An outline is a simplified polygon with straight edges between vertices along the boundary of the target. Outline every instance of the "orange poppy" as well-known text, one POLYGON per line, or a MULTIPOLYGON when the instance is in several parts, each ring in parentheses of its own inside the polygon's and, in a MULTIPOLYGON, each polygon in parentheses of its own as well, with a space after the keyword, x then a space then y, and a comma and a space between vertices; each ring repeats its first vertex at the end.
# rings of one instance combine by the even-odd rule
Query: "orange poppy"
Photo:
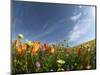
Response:
POLYGON ((38 51, 40 48, 40 42, 36 42, 34 49, 35 47, 35 51, 38 51))
POLYGON ((51 47, 49 47, 45 50, 49 53, 51 53, 51 47))
POLYGON ((32 55, 36 55, 37 54, 37 50, 36 52, 34 47, 32 47, 32 51, 31 49, 32 55))
POLYGON ((31 51, 32 51, 32 55, 36 55, 38 51, 40 48, 40 42, 35 42, 35 44, 36 45, 32 46, 31 51))
POLYGON ((55 50, 52 46, 51 49, 51 53, 54 53, 55 50))
POLYGON ((32 52, 31 50, 33 56, 34 55, 36 54, 35 49, 36 48, 32 47, 32 52))
POLYGON ((48 48, 48 44, 46 42, 44 45, 45 48, 48 48))
POLYGON ((18 53, 20 54, 24 53, 27 47, 25 44, 22 44, 20 45, 16 48, 18 53))
POLYGON ((49 47, 47 43, 44 43, 43 48, 46 52, 47 51, 49 47))
POLYGON ((81 48, 77 48, 77 52, 78 56, 80 56, 81 50, 81 48))
POLYGON ((20 44, 19 40, 17 40, 19 39, 15 40, 15 47, 17 48, 20 44))
POLYGON ((54 48, 50 46, 49 47, 46 43, 44 46, 45 51, 49 53, 54 53, 54 48))
POLYGON ((26 44, 22 44, 21 46, 22 50, 26 50, 27 49, 27 45, 26 44))
POLYGON ((17 51, 19 54, 22 54, 23 51, 21 47, 20 49, 18 46, 17 51))

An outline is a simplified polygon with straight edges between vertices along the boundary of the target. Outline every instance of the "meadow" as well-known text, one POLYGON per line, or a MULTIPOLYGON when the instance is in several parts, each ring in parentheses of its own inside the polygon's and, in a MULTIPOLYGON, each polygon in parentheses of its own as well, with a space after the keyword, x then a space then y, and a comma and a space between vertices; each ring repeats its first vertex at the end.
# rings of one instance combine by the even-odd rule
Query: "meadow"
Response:
POLYGON ((12 72, 13 74, 30 73, 34 73, 51 72, 57 72, 70 71, 81 70, 85 70, 96 69, 96 41, 95 39, 88 41, 76 46, 72 47, 70 47, 67 45, 68 43, 65 42, 67 42, 65 39, 64 41, 66 44, 66 46, 63 43, 59 44, 50 44, 46 43, 42 44, 41 43, 40 41, 32 41, 26 40, 26 42, 24 43, 20 41, 23 39, 24 39, 22 34, 19 34, 17 39, 12 42, 12 72))

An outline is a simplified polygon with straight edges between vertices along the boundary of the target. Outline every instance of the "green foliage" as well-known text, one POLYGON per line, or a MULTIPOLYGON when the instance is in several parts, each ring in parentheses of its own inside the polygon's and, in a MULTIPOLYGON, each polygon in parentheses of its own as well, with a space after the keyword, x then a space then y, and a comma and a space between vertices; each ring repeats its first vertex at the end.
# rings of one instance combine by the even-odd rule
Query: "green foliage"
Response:
MULTIPOLYGON (((36 55, 32 55, 32 54, 27 52, 23 55, 21 55, 17 54, 16 49, 12 47, 12 52, 13 50, 12 57, 12 72, 13 74, 24 73, 30 73, 45 72, 58 71, 62 71, 77 70, 83 70, 88 68, 85 67, 90 66, 92 66, 88 69, 94 69, 96 68, 96 48, 94 43, 95 43, 94 41, 90 42, 89 40, 89 42, 80 46, 81 45, 71 48, 72 50, 71 54, 68 54, 65 48, 61 46, 62 47, 55 48, 55 52, 52 54, 47 52, 43 52, 42 48, 40 49, 38 54, 36 55), (79 57, 77 54, 77 48, 81 48, 81 51, 79 57), (37 67, 36 64, 37 60, 40 64, 40 67, 37 67), (88 52, 87 54, 85 53, 84 55, 84 49, 89 49, 87 50, 88 52), (87 44, 89 45, 88 48, 84 46, 88 45, 87 44)), ((27 49, 26 51, 28 51, 27 49)))

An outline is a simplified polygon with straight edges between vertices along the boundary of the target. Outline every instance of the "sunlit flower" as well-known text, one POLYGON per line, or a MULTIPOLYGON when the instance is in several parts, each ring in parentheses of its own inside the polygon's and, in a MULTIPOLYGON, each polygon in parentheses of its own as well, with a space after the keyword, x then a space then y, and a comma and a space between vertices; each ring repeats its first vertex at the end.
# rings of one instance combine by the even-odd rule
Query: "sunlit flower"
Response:
POLYGON ((18 37, 20 39, 24 38, 25 37, 21 34, 19 34, 18 37))
POLYGON ((65 61, 60 59, 56 61, 58 62, 56 63, 61 64, 65 64, 65 61))

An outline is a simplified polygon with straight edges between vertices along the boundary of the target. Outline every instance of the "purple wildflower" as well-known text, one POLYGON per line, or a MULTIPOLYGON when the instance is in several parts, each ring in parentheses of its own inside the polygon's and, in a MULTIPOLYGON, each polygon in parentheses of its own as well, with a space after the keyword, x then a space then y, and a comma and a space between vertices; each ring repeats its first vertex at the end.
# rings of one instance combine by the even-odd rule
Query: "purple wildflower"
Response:
POLYGON ((40 68, 41 66, 40 62, 37 61, 35 64, 37 68, 40 68))

